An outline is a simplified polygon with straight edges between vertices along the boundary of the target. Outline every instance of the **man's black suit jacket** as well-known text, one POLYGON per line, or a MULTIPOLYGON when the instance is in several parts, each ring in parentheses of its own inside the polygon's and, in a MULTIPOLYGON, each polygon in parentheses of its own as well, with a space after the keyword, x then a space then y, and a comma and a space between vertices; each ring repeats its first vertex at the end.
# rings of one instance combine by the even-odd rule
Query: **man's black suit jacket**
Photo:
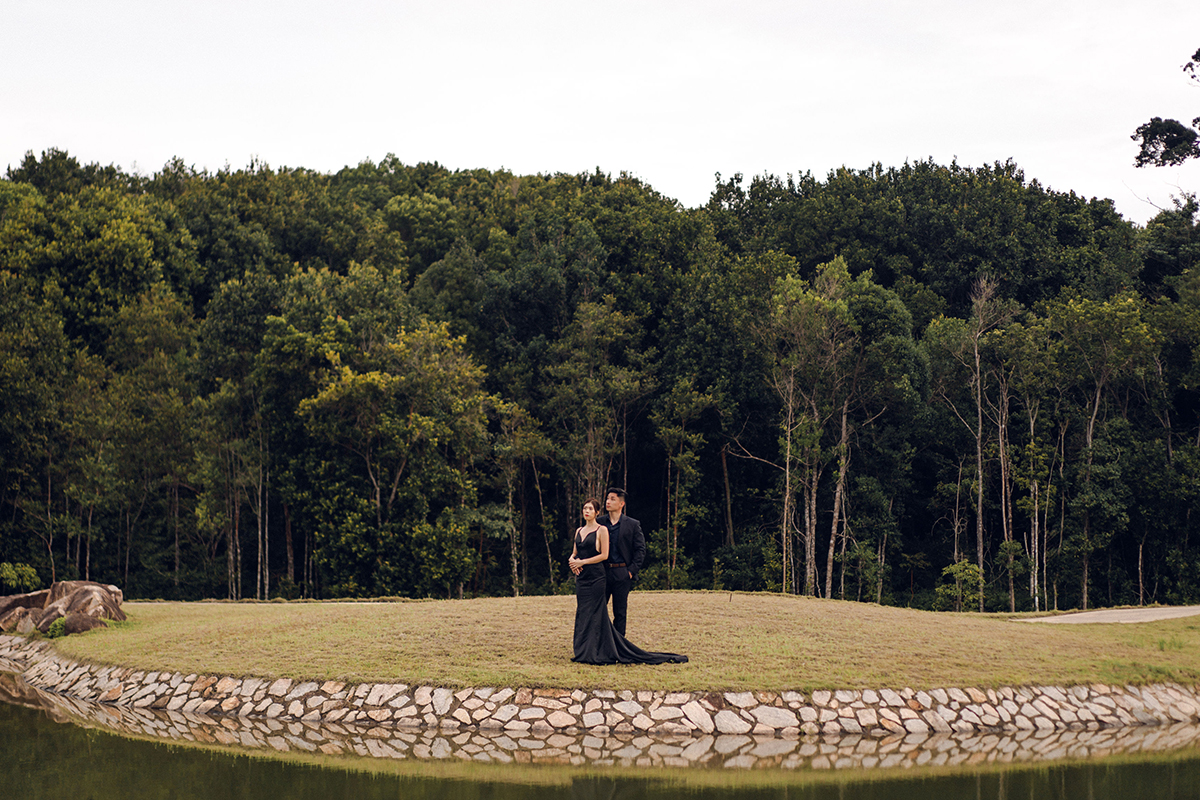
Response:
MULTIPOLYGON (((610 542, 609 562, 626 563, 631 579, 636 580, 645 557, 646 548, 644 535, 639 521, 623 514, 618 523, 619 535, 616 547, 610 542)), ((596 520, 601 524, 607 525, 609 521, 608 515, 603 515, 596 520)))

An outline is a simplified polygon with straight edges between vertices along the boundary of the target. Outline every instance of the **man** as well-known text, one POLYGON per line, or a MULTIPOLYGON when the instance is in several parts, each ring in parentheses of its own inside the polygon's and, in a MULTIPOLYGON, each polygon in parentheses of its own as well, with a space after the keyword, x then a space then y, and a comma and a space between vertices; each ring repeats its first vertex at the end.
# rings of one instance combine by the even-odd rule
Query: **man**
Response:
POLYGON ((627 493, 621 488, 610 488, 607 493, 605 503, 607 514, 598 518, 597 522, 606 526, 609 532, 609 556, 606 565, 606 598, 612 598, 613 626, 623 637, 626 633, 628 596, 645 557, 645 541, 640 522, 624 514, 627 493))

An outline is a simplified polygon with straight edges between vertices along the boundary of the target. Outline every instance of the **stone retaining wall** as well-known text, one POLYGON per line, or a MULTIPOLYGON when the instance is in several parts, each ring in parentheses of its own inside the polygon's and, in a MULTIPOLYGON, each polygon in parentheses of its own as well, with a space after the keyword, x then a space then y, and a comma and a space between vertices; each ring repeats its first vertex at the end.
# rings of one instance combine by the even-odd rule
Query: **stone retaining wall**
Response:
POLYGON ((800 692, 683 692, 518 688, 451 688, 402 684, 351 684, 339 681, 304 681, 150 671, 75 662, 57 654, 48 642, 0 635, 0 658, 17 663, 26 682, 42 690, 91 702, 203 715, 398 728, 523 733, 699 735, 752 735, 794 738, 810 734, 876 736, 957 732, 965 734, 1004 731, 1096 730, 1126 726, 1200 722, 1200 695, 1195 687, 1164 683, 1147 686, 1004 687, 1000 689, 954 688, 925 691, 881 689, 800 692))

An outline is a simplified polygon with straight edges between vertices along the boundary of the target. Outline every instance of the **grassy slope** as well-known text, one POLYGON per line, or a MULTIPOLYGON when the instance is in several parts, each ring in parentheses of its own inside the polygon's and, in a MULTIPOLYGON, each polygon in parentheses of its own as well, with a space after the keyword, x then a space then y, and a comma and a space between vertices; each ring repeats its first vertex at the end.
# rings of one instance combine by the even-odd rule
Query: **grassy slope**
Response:
POLYGON ((539 686, 623 689, 712 690, 988 686, 1032 684, 1133 683, 1166 680, 1200 683, 1200 617, 1131 625, 1017 625, 1001 615, 946 614, 780 595, 698 592, 636 592, 631 599, 630 639, 643 648, 688 653, 689 665, 594 667, 570 663, 574 598, 569 596, 388 603, 199 604, 128 603, 129 623, 56 642, 61 653, 93 661, 199 673, 381 681, 457 686, 539 686))

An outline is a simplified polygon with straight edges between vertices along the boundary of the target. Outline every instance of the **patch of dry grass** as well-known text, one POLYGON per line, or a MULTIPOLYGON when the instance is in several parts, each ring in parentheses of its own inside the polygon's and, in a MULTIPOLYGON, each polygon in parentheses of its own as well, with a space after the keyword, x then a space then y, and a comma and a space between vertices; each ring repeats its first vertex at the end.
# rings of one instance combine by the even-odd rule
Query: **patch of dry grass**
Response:
POLYGON ((128 624, 57 641, 63 654, 98 662, 198 673, 319 678, 459 686, 542 686, 622 689, 713 690, 984 686, 1036 684, 1137 683, 1164 680, 1200 682, 1200 617, 1139 624, 1040 625, 1014 624, 1001 615, 949 614, 780 595, 709 592, 636 592, 631 599, 629 639, 647 649, 687 653, 692 660, 686 665, 595 667, 570 662, 574 598, 566 596, 385 603, 127 603, 128 624))

